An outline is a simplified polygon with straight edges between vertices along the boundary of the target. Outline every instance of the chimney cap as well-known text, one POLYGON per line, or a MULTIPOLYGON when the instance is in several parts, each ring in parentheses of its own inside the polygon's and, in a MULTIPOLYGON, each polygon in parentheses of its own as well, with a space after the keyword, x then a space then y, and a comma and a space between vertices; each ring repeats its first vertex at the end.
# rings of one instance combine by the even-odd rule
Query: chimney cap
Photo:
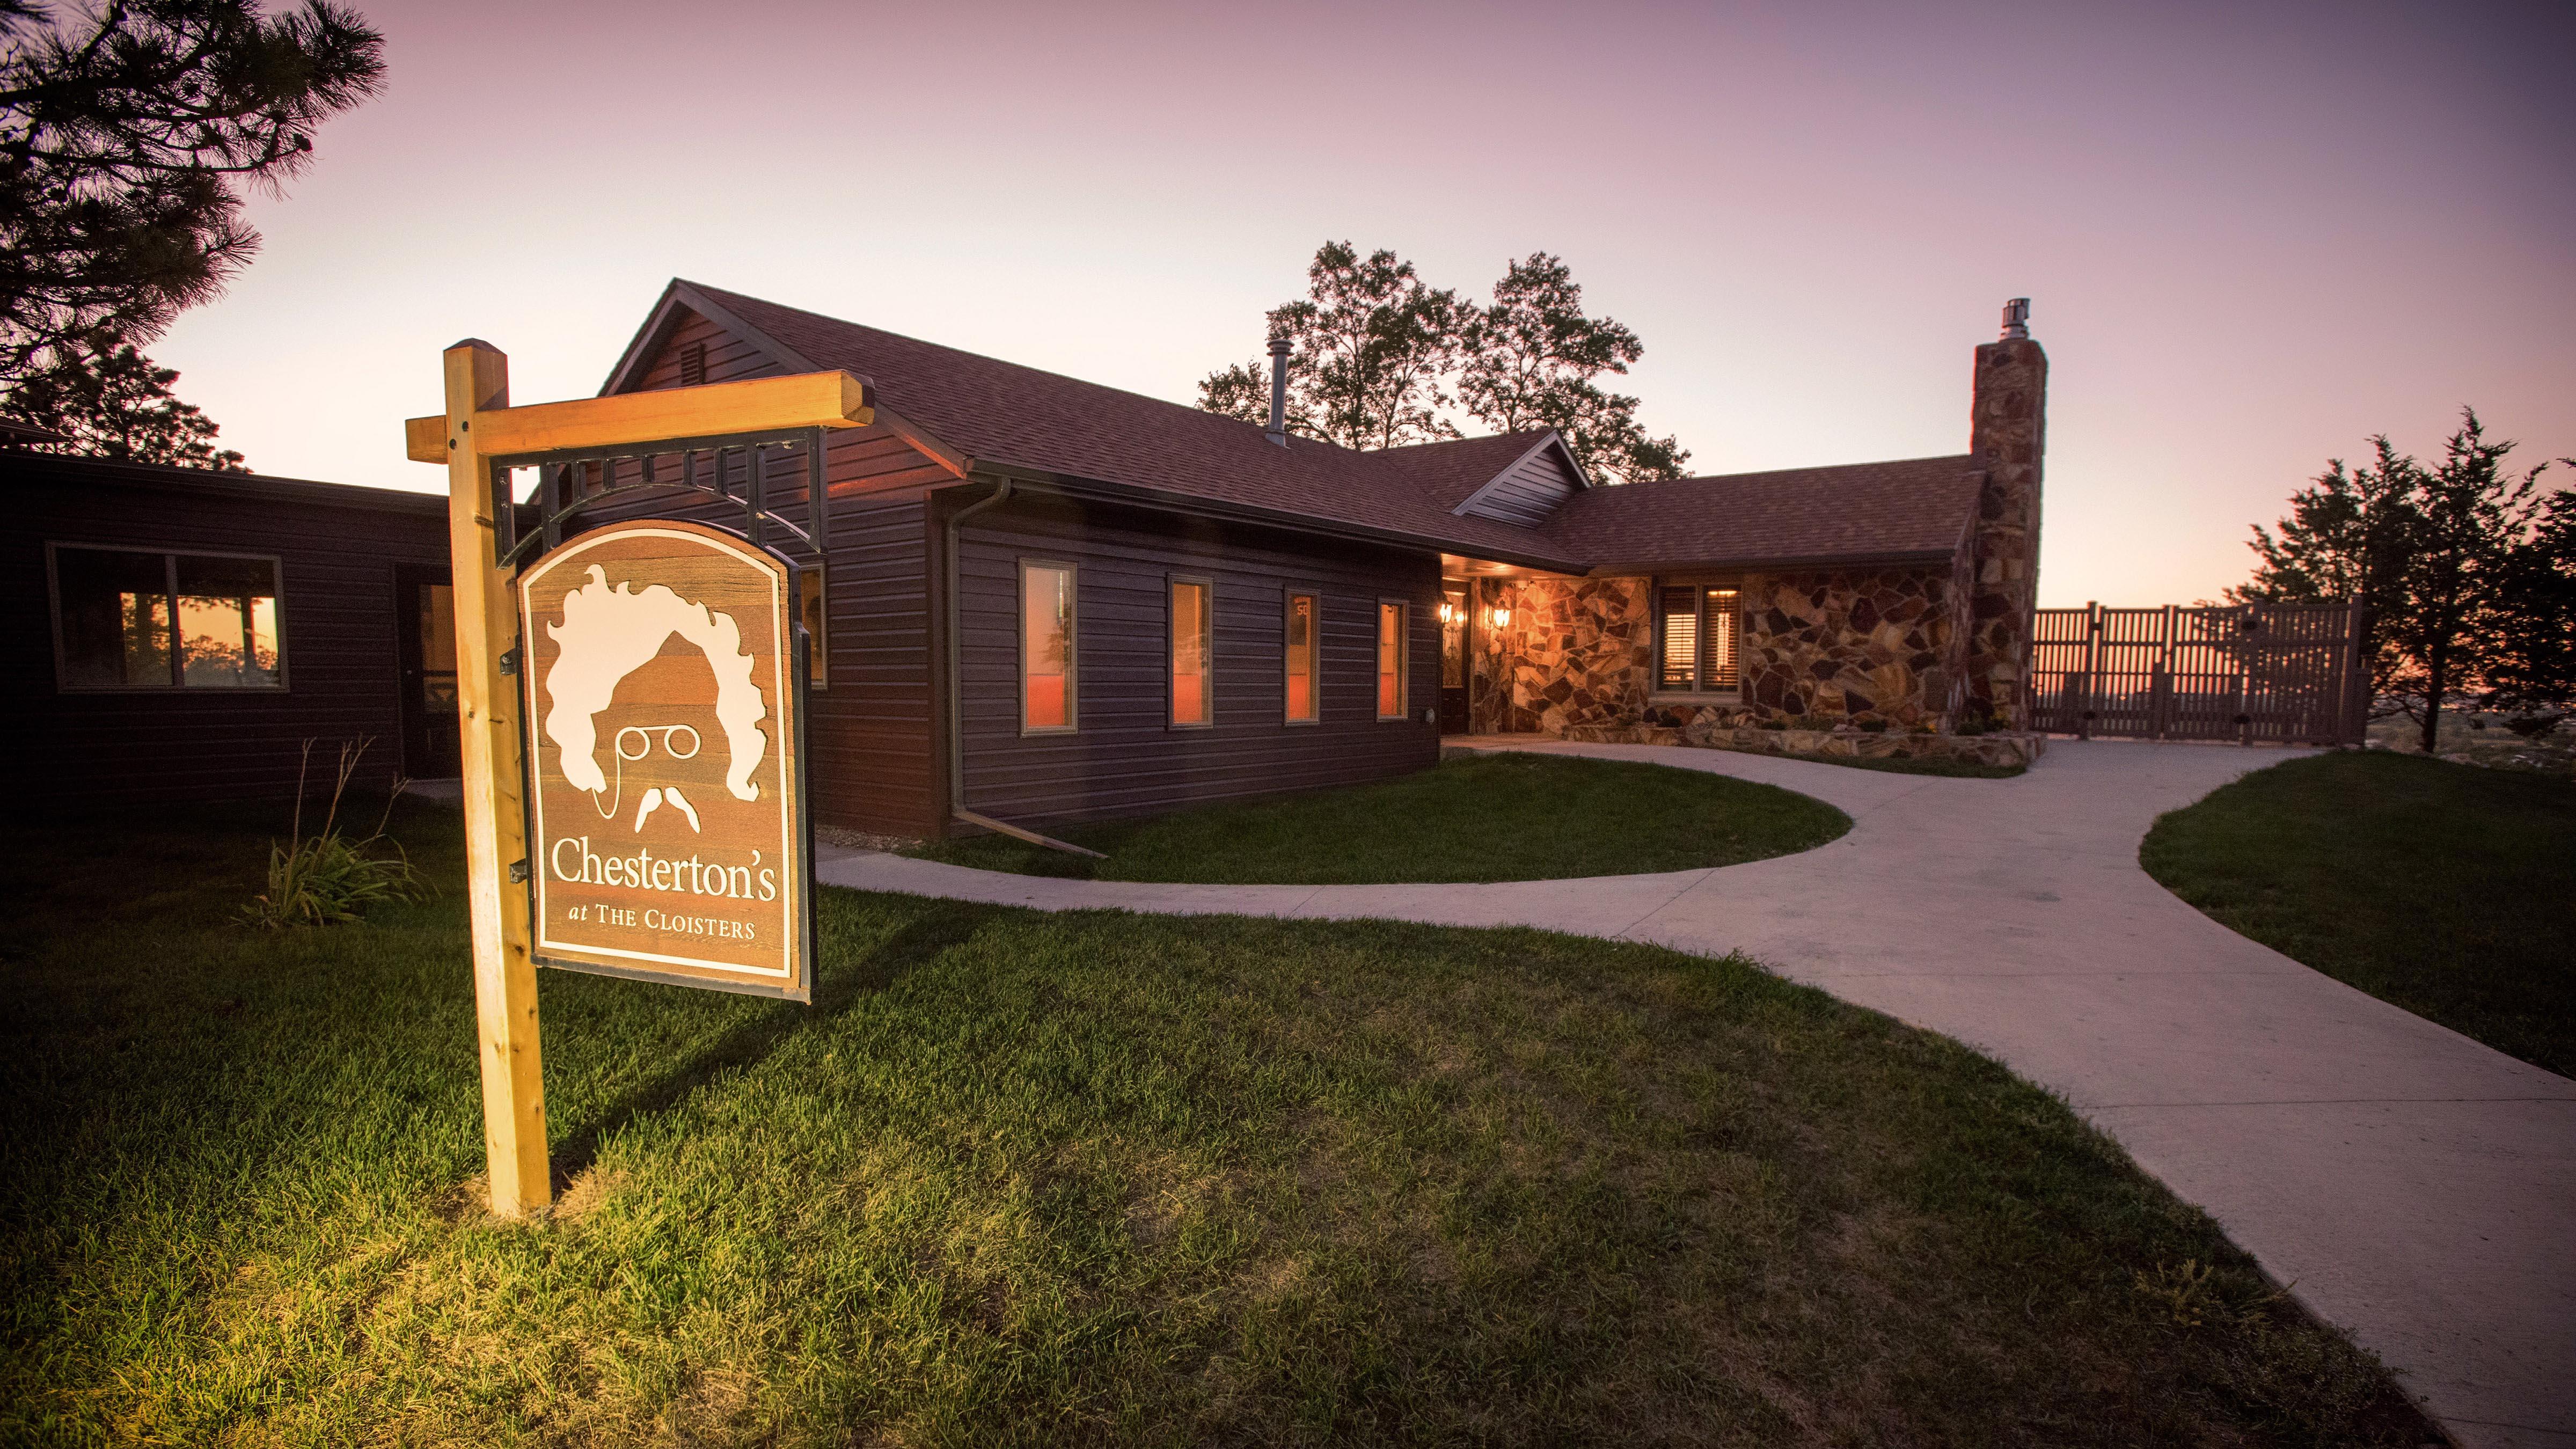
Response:
POLYGON ((2030 299, 2026 297, 2009 299, 2002 308, 2001 340, 2025 340, 2029 339, 2028 322, 2030 314, 2030 299))

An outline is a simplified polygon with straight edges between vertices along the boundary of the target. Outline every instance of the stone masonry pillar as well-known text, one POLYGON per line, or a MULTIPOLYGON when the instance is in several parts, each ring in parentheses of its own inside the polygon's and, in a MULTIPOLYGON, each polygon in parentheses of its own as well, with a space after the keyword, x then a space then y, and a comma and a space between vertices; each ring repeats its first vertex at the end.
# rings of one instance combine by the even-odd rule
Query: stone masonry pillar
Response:
POLYGON ((2027 331, 2028 298, 2006 304, 2002 339, 1976 348, 1970 449, 1986 476, 1972 538, 1973 572, 1967 664, 1971 711, 1981 706, 2012 729, 2027 728, 2031 704, 2026 686, 2036 605, 2047 357, 2027 331))

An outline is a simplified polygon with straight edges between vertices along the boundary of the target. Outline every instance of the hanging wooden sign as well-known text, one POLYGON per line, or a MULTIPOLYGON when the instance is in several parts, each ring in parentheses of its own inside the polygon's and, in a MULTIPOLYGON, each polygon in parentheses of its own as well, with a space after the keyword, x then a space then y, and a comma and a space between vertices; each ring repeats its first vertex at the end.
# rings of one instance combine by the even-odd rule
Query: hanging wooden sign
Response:
POLYGON ((803 663, 791 566, 771 552, 721 530, 685 520, 625 520, 583 534, 542 557, 519 580, 526 702, 534 953, 539 964, 810 1001, 813 954, 811 859, 802 745, 803 663))

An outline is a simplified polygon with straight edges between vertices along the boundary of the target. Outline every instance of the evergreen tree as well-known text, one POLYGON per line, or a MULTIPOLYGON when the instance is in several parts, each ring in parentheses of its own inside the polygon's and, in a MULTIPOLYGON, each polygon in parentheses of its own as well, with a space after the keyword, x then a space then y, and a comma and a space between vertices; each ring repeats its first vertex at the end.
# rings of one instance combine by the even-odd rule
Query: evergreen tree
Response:
POLYGON ((1635 332, 1612 319, 1588 317, 1581 306, 1581 290, 1562 259, 1542 252, 1509 264, 1489 306, 1468 312, 1458 398, 1468 414, 1503 434, 1538 427, 1555 428, 1592 478, 1613 483, 1679 477, 1689 456, 1673 437, 1651 439, 1634 417, 1640 400, 1604 390, 1595 382, 1603 373, 1623 374, 1644 352, 1635 332))
POLYGON ((119 345, 94 355, 66 350, 55 364, 18 384, 10 399, 10 412, 22 420, 64 435, 68 442, 42 447, 46 451, 247 473, 242 453, 214 446, 219 427, 195 406, 179 401, 170 390, 179 373, 157 365, 130 345, 119 345))
POLYGON ((2279 522, 2277 534, 2257 524, 2251 545, 2260 561, 2250 582, 2224 591, 2234 603, 2357 600, 2365 607, 2363 657, 2371 662, 2374 703, 2385 698, 2408 661, 2389 630, 2405 604, 2405 579, 2421 520, 2415 505, 2424 470, 2413 457, 2398 454, 2384 435, 2371 438, 2374 461, 2347 471, 2344 459, 2331 459, 2327 470, 2290 498, 2291 513, 2279 522))
POLYGON ((2419 519, 2403 581, 2403 598, 2390 624, 2390 638, 2408 661, 2389 686, 2409 715, 2421 724, 2423 751, 2435 752, 2440 713, 2455 696, 2480 684, 2495 662, 2514 603, 2512 559, 2531 536, 2544 502, 2534 494, 2544 463, 2517 478, 2503 469, 2502 460, 2515 444, 2487 441, 2474 410, 2463 409, 2463 426, 2447 439, 2442 463, 2421 471, 2414 507, 2419 519))
MULTIPOLYGON (((2539 734, 2576 714, 2576 489, 2562 489, 2542 500, 2531 536, 2510 552, 2503 571, 2506 600, 2486 676, 2486 706, 2508 713, 2508 726, 2526 734, 2539 734)), ((2576 468, 2576 458, 2561 461, 2576 468)))
POLYGON ((311 0, 276 19, 263 18, 255 0, 115 0, 56 19, 42 0, 0 0, 0 384, 15 384, 81 350, 107 356, 117 344, 151 342, 181 309, 211 299, 254 252, 260 239, 242 218, 244 186, 275 192, 309 163, 314 128, 376 92, 382 80, 381 37, 352 11, 325 0, 311 0))

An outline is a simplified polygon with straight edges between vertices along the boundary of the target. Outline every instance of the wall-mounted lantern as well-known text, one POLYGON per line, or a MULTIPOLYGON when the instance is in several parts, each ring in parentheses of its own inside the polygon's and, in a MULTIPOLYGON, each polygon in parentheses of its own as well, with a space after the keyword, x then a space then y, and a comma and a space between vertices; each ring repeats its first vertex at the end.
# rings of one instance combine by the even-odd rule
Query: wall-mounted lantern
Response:
POLYGON ((1440 621, 1444 626, 1456 622, 1459 610, 1455 604, 1448 602, 1443 602, 1439 607, 1438 616, 1440 621))
POLYGON ((1494 628, 1500 629, 1508 626, 1511 618, 1511 611, 1508 607, 1496 606, 1490 610, 1489 616, 1491 624, 1494 628))

